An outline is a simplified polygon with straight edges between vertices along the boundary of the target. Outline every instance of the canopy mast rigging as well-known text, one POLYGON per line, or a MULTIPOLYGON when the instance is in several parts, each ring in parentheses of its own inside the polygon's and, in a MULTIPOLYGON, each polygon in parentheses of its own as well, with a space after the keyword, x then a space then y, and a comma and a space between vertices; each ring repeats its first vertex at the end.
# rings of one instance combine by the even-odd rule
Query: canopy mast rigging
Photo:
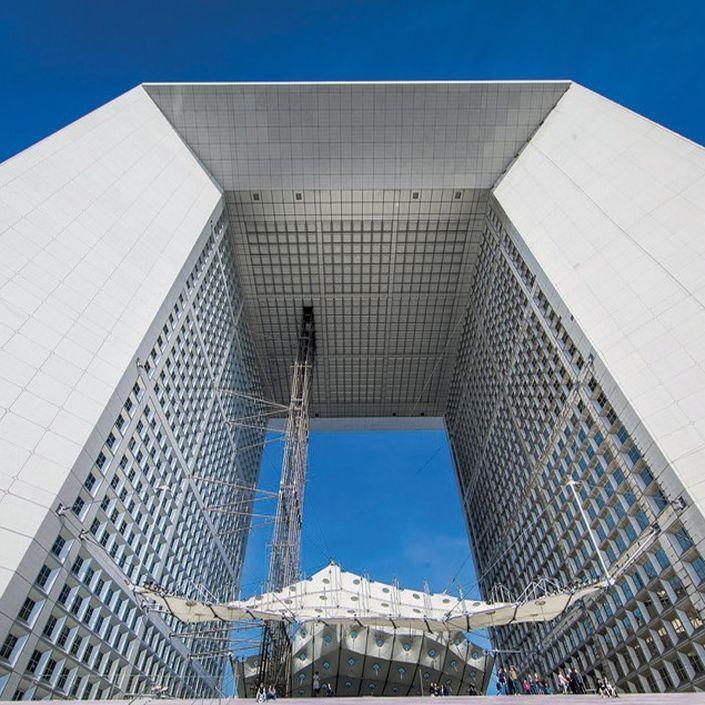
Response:
MULTIPOLYGON (((296 582, 299 571, 303 504, 308 456, 310 391, 316 345, 313 310, 313 306, 304 306, 298 342, 298 348, 292 374, 291 395, 286 426, 281 476, 277 508, 272 539, 267 587, 269 592, 276 592, 296 582)), ((278 621, 265 621, 263 628, 259 671, 259 680, 276 686, 279 693, 283 695, 287 693, 288 675, 287 670, 290 659, 291 643, 286 622, 278 621)))

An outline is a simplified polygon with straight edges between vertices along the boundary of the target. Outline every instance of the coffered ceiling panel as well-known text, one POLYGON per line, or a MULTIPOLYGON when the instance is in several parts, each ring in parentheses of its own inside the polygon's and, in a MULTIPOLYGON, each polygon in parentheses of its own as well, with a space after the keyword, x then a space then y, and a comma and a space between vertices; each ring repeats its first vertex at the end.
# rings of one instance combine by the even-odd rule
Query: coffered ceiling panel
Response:
POLYGON ((487 194, 567 89, 568 82, 413 82, 407 83, 223 84, 146 84, 145 89, 223 191, 247 317, 272 398, 287 401, 302 305, 314 305, 318 345, 312 411, 322 417, 442 415, 463 313, 467 307, 484 220, 487 194))
POLYGON ((288 398, 291 367, 303 305, 313 305, 317 332, 317 354, 313 395, 315 413, 321 416, 441 415, 454 359, 460 320, 467 305, 484 219, 487 191, 470 189, 418 190, 322 191, 243 191, 226 193, 227 210, 248 319, 263 360, 272 395, 283 402, 288 398))

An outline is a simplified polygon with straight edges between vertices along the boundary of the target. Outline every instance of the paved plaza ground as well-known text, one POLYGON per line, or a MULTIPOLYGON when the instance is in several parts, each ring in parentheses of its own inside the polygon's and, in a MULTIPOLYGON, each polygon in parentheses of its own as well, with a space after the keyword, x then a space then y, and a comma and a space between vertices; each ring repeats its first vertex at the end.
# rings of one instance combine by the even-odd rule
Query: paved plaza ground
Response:
MULTIPOLYGON (((506 700, 514 705, 584 705, 601 702, 609 702, 596 695, 563 695, 503 696, 493 695, 479 697, 457 696, 446 697, 447 705, 486 705, 491 702, 497 705, 506 700)), ((637 694, 623 695, 616 701, 626 705, 705 705, 705 693, 672 693, 670 694, 637 694)), ((151 705, 155 703, 162 705, 238 705, 245 701, 234 698, 212 699, 157 699, 146 697, 141 697, 128 700, 111 700, 112 705, 151 705)), ((345 698, 325 698, 326 705, 371 705, 382 700, 384 705, 429 705, 430 697, 347 697, 345 698)), ((288 705, 311 705, 312 698, 281 699, 288 705)), ((77 701, 61 700, 62 705, 98 705, 107 701, 77 701)))

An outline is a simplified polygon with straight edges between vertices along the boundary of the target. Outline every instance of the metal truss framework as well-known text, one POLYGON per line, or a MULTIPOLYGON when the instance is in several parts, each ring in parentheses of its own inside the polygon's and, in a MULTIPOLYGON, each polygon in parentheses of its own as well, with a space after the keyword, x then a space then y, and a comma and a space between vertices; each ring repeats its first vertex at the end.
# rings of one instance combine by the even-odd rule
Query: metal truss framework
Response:
MULTIPOLYGON (((316 344, 315 338, 313 306, 304 306, 297 355, 293 368, 290 402, 287 421, 278 503, 272 540, 267 587, 268 591, 277 591, 295 582, 298 578, 300 559, 302 516, 308 456, 310 392, 316 344)), ((260 661, 260 681, 275 685, 280 693, 284 694, 289 680, 287 670, 290 660, 291 642, 286 623, 266 621, 263 628, 260 661)))

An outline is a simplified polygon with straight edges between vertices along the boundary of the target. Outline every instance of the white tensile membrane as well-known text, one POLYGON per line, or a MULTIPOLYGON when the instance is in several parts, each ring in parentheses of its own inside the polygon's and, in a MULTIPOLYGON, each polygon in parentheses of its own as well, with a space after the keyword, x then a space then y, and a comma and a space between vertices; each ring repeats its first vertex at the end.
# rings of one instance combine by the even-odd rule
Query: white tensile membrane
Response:
POLYGON ((553 620, 579 600, 608 587, 607 581, 586 584, 571 590, 560 590, 515 602, 487 602, 456 598, 445 593, 435 594, 400 588, 396 586, 369 580, 331 564, 311 576, 279 591, 266 593, 244 600, 225 603, 207 603, 168 594, 154 586, 134 587, 135 592, 160 609, 185 623, 253 621, 282 621, 293 623, 320 621, 326 624, 356 624, 360 626, 383 626, 413 628, 434 632, 468 630, 526 622, 541 622, 553 620))

